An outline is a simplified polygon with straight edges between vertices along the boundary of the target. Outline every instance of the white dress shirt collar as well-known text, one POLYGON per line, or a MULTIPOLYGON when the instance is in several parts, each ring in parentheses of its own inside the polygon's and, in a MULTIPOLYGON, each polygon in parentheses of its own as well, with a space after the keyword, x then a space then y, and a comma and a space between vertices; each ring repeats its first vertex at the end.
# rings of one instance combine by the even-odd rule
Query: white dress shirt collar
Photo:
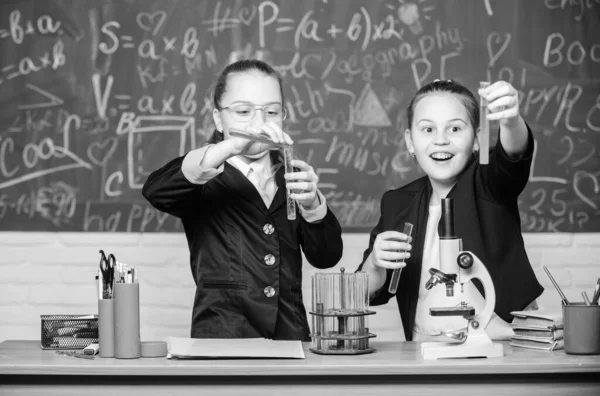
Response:
POLYGON ((244 161, 238 156, 232 157, 226 160, 229 163, 236 168, 247 178, 251 170, 258 173, 262 174, 266 174, 270 177, 272 175, 271 166, 271 160, 270 153, 268 153, 260 158, 254 161, 249 164, 244 161))

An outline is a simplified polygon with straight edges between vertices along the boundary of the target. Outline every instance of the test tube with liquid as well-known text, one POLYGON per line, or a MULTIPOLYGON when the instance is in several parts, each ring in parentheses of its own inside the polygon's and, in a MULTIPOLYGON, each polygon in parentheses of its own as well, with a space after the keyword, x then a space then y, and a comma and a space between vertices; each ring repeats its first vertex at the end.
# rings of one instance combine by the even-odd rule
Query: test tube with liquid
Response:
MULTIPOLYGON (((402 269, 403 268, 399 268, 393 270, 391 279, 388 290, 391 295, 396 293, 402 269)), ((404 226, 403 233, 407 235, 407 242, 408 244, 408 239, 411 235, 413 227, 413 224, 405 222, 404 226)), ((398 262, 404 262, 404 258, 402 260, 398 262)))
MULTIPOLYGON (((268 136, 251 134, 241 130, 233 129, 233 128, 228 131, 230 135, 260 142, 273 144, 274 142, 268 136)), ((278 144, 283 150, 284 158, 285 172, 288 173, 293 172, 293 168, 291 164, 293 157, 293 148, 289 145, 278 144)), ((291 190, 286 188, 287 204, 286 202, 288 220, 296 220, 296 210, 295 201, 290 196, 291 190)))
MULTIPOLYGON (((479 160, 480 164, 489 164, 489 124, 487 116, 488 116, 488 107, 487 109, 488 102, 484 97, 480 95, 480 114, 479 137, 479 160)), ((480 82, 480 90, 489 87, 490 83, 488 82, 480 82)))
MULTIPOLYGON (((296 207, 295 200, 291 198, 291 190, 286 187, 286 195, 287 203, 286 201, 287 212, 287 216, 288 220, 296 220, 296 207)), ((294 172, 293 168, 291 164, 292 159, 293 155, 293 150, 292 146, 284 146, 283 148, 285 168, 285 173, 289 173, 294 172)))

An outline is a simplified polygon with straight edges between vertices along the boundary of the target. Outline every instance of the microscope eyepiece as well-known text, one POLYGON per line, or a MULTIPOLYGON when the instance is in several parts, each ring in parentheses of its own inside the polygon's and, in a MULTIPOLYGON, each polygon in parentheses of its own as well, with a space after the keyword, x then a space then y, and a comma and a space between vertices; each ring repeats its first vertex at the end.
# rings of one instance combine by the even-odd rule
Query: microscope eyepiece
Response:
POLYGON ((439 231, 439 235, 440 239, 455 239, 456 237, 454 227, 454 223, 453 198, 444 198, 441 202, 442 207, 441 220, 441 226, 439 231))

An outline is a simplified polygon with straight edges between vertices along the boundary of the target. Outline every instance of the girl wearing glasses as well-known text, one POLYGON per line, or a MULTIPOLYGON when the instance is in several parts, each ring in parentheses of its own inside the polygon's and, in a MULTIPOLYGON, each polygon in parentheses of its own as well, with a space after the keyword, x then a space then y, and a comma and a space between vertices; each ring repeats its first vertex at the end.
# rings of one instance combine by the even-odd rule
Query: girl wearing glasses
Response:
POLYGON ((143 188, 142 194, 154 207, 181 219, 189 246, 192 272, 196 285, 191 334, 195 338, 248 338, 261 337, 279 340, 311 340, 302 295, 302 251, 311 265, 323 269, 335 266, 342 255, 341 227, 317 188, 318 178, 311 166, 300 160, 291 161, 297 172, 284 174, 280 146, 294 143, 282 129, 285 112, 281 77, 270 65, 258 60, 243 60, 231 64, 224 69, 215 84, 213 100, 213 117, 216 129, 206 145, 170 162, 150 175, 143 188), (273 143, 258 142, 229 135, 232 128, 251 134, 268 136, 273 143), (287 220, 286 187, 292 190, 292 197, 298 204, 296 220, 287 220))

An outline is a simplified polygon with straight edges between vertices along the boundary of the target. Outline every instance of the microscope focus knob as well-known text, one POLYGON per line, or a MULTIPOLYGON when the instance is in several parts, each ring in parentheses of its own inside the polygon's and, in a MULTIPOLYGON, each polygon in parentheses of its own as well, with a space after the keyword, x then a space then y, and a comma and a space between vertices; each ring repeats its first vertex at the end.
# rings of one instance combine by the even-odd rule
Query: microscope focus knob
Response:
POLYGON ((459 254, 457 258, 457 262, 460 268, 464 269, 468 269, 471 268, 474 262, 473 257, 470 253, 469 253, 464 252, 459 254))

